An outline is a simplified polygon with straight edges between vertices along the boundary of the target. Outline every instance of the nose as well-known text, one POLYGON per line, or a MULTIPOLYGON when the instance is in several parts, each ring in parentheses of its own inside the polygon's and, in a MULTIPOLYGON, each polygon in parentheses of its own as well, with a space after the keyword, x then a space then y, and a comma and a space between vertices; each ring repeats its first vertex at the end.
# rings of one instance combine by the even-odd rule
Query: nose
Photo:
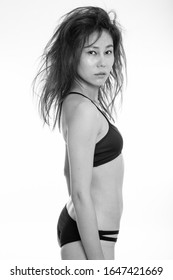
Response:
POLYGON ((104 55, 100 55, 98 61, 97 66, 100 67, 105 67, 106 66, 105 59, 104 55))

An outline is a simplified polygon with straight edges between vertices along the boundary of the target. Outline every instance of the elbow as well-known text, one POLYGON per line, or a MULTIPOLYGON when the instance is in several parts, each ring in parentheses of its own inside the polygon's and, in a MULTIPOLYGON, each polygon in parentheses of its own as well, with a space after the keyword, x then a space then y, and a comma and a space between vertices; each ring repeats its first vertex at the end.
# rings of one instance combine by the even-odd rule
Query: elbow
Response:
POLYGON ((71 194, 72 201, 74 204, 78 202, 83 200, 84 198, 84 194, 79 191, 72 191, 72 196, 71 194))
POLYGON ((91 196, 89 192, 79 191, 72 191, 72 196, 71 194, 72 201, 74 205, 82 204, 82 205, 86 203, 84 202, 88 203, 86 202, 91 199, 91 196))

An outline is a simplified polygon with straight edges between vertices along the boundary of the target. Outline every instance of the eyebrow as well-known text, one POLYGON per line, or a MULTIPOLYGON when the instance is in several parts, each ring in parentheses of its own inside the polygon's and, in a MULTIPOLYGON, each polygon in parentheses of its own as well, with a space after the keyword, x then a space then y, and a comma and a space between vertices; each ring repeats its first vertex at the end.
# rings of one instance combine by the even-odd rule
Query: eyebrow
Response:
MULTIPOLYGON (((99 49, 99 47, 98 46, 94 46, 90 45, 91 46, 87 46, 84 48, 90 48, 99 49)), ((111 44, 108 45, 104 48, 109 48, 114 46, 111 44)))

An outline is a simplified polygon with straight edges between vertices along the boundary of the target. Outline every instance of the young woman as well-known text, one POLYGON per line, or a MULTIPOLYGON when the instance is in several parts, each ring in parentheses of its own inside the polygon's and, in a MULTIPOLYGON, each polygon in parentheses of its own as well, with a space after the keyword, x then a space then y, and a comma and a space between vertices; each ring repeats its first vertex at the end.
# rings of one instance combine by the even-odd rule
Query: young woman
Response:
POLYGON ((123 48, 121 32, 116 20, 115 12, 108 13, 99 7, 79 7, 65 15, 45 49, 43 64, 37 77, 43 76, 41 80, 43 84, 39 104, 44 121, 50 126, 50 111, 54 109, 52 113, 54 117, 53 128, 58 121, 65 143, 66 149, 64 173, 66 177, 69 195, 69 199, 59 217, 57 229, 58 239, 61 250, 61 258, 72 260, 99 260, 114 259, 114 247, 118 236, 123 205, 122 198, 122 191, 124 167, 122 154, 123 140, 119 130, 111 123, 115 97, 122 91, 123 79, 123 70, 126 65, 125 53, 123 48))

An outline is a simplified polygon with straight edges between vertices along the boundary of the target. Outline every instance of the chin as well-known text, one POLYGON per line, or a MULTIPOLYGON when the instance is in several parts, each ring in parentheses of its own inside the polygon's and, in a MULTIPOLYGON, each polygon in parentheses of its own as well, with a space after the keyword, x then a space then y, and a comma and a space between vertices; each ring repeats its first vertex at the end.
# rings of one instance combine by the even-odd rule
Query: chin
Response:
POLYGON ((104 80, 105 81, 100 81, 93 83, 94 86, 99 87, 104 86, 104 85, 106 81, 104 80))
POLYGON ((95 82, 85 81, 83 79, 84 84, 85 84, 91 87, 98 88, 98 89, 103 86, 104 86, 105 82, 106 81, 97 81, 99 82, 93 81, 95 82))
POLYGON ((105 83, 106 82, 102 83, 100 83, 96 86, 100 87, 103 87, 105 83))

